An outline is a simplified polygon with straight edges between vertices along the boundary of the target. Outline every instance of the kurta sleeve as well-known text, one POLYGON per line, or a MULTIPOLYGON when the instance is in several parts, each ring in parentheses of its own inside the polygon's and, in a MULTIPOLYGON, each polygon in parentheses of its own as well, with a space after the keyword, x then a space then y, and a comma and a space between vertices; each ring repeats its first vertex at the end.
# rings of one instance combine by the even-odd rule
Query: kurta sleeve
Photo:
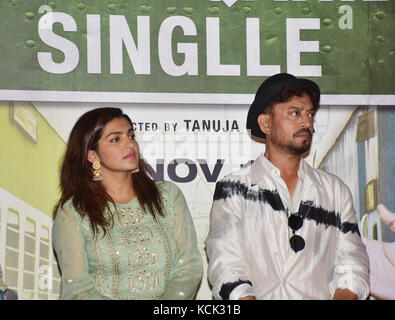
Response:
POLYGON ((92 278, 89 274, 88 262, 85 247, 85 239, 80 229, 77 218, 66 205, 61 208, 59 207, 53 226, 53 244, 61 271, 62 278, 61 281, 61 299, 72 300, 76 299, 87 300, 100 300, 109 298, 100 294, 96 289, 92 278))
POLYGON ((216 186, 213 203, 210 215, 210 230, 207 238, 205 242, 208 258, 208 279, 213 286, 212 291, 215 299, 234 300, 250 295, 255 296, 254 290, 250 278, 250 269, 244 254, 243 243, 245 238, 243 232, 243 198, 235 190, 231 190, 229 185, 220 181, 216 186))
POLYGON ((338 240, 335 261, 335 268, 332 280, 329 284, 329 289, 332 296, 337 288, 347 289, 357 295, 359 299, 366 299, 369 294, 369 259, 358 229, 358 224, 355 215, 351 193, 348 187, 344 186, 343 194, 343 204, 341 214, 341 229, 338 240))
POLYGON ((176 242, 176 258, 173 264, 169 277, 169 281, 164 294, 160 299, 171 300, 175 300, 179 299, 184 300, 193 299, 195 295, 202 276, 203 268, 202 258, 198 250, 196 233, 191 215, 184 197, 180 189, 175 184, 171 184, 171 196, 175 213, 175 230, 174 235, 176 242))

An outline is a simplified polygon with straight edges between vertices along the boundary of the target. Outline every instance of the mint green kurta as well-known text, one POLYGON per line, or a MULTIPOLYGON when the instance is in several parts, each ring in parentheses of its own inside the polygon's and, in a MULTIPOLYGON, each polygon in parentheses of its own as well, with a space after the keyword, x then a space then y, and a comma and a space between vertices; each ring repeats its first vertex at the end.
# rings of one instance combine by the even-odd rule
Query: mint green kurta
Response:
POLYGON ((136 198, 125 204, 116 204, 113 213, 114 225, 103 238, 101 231, 95 241, 88 217, 81 218, 74 208, 70 200, 61 208, 59 208, 53 226, 53 243, 58 259, 62 274, 61 299, 193 299, 202 275, 202 259, 197 247, 196 233, 193 224, 186 202, 179 188, 171 182, 156 182, 159 189, 166 213, 164 217, 159 217, 157 223, 150 213, 145 214, 136 198))

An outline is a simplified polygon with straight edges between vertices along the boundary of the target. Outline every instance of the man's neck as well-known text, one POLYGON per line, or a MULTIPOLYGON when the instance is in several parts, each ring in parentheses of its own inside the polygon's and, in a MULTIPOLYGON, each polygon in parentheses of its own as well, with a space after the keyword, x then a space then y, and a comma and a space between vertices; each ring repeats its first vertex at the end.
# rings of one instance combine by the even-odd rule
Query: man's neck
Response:
POLYGON ((300 166, 301 156, 294 155, 290 154, 282 153, 271 152, 270 150, 266 150, 265 154, 264 155, 268 160, 280 170, 281 176, 283 176, 283 175, 287 177, 297 176, 298 171, 300 166))
POLYGON ((264 156, 275 166, 280 170, 281 177, 285 182, 288 188, 289 193, 291 198, 292 199, 295 188, 298 181, 298 172, 301 160, 301 156, 291 154, 283 152, 276 152, 269 148, 267 148, 264 156))

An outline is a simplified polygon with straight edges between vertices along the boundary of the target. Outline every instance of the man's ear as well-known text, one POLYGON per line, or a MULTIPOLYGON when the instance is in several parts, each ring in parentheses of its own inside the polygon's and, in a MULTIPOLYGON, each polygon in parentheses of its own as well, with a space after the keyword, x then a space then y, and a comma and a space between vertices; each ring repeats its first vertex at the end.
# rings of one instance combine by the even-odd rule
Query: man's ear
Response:
POLYGON ((100 159, 96 152, 97 151, 92 150, 88 150, 87 160, 92 163, 99 161, 100 163, 100 159))
POLYGON ((257 119, 258 124, 261 131, 267 135, 270 135, 271 131, 272 118, 270 114, 260 114, 257 119))

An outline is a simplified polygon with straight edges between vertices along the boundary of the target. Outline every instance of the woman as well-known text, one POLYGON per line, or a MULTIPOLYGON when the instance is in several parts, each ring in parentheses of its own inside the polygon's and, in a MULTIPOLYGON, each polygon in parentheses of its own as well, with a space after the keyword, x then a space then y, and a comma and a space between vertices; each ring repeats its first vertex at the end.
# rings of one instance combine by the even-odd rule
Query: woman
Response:
POLYGON ((196 234, 186 202, 180 190, 175 184, 168 182, 154 182, 147 175, 139 153, 139 147, 134 135, 131 119, 118 108, 100 108, 85 113, 77 122, 71 132, 61 171, 61 197, 55 209, 55 219, 53 227, 53 242, 62 274, 61 299, 194 299, 202 274, 202 260, 197 247, 196 234))

